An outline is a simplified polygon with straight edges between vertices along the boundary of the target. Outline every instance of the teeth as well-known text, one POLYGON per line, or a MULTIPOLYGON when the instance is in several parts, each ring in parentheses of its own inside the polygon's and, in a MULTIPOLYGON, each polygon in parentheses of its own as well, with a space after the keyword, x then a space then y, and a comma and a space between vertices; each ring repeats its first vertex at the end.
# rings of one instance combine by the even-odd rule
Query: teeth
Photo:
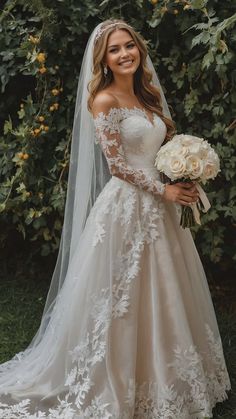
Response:
POLYGON ((133 61, 131 60, 127 60, 127 61, 120 63, 120 65, 132 64, 133 61))

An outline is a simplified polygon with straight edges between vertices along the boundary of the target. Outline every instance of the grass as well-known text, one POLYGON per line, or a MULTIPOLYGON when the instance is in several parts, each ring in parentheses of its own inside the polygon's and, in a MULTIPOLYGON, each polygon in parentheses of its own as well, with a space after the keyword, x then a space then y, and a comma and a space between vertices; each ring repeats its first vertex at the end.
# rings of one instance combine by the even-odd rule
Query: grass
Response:
POLYGON ((1 280, 0 287, 0 343, 0 363, 1 363, 9 359, 16 353, 26 348, 33 337, 38 328, 45 301, 47 290, 49 284, 44 280, 38 281, 19 279, 4 281, 1 280))
MULTIPOLYGON (((39 325, 49 284, 47 280, 27 280, 19 278, 11 280, 5 280, 0 283, 0 343, 0 363, 9 359, 16 353, 26 348, 36 332, 39 325)), ((229 306, 226 302, 222 305, 222 298, 216 295, 213 299, 216 311, 219 326, 223 343, 226 361, 231 380, 232 390, 227 401, 223 403, 218 403, 214 411, 214 419, 236 419, 236 325, 235 306, 230 302, 229 306)))

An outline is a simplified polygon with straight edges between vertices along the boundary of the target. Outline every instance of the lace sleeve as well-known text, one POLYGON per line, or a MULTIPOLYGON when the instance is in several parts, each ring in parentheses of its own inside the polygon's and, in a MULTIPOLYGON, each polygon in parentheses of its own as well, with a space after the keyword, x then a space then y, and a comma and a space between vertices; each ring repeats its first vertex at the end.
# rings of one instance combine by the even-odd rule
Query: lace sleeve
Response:
POLYGON ((146 175, 142 170, 133 168, 127 163, 121 141, 120 136, 119 119, 118 110, 114 108, 107 114, 100 112, 94 120, 96 132, 96 139, 99 144, 100 142, 101 147, 106 158, 111 175, 115 176, 156 195, 163 195, 165 188, 165 184, 157 180, 154 180, 146 175))

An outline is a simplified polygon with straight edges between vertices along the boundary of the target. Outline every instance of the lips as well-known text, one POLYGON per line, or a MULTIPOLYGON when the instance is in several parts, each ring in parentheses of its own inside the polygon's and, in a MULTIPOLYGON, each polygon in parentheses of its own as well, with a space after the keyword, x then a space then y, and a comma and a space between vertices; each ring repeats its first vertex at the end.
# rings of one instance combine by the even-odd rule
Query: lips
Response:
POLYGON ((119 63, 120 66, 128 66, 133 64, 134 60, 128 59, 130 60, 126 60, 119 63))

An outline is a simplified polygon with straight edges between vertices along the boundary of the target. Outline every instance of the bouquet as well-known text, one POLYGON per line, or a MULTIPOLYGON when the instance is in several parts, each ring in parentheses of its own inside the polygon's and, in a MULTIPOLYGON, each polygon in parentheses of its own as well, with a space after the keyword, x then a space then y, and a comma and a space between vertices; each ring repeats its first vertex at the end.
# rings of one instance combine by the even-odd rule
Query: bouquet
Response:
POLYGON ((192 226, 196 223, 201 224, 200 219, 200 211, 207 212, 210 207, 210 204, 206 195, 199 183, 200 182, 204 184, 210 179, 214 179, 220 170, 219 157, 209 143, 205 139, 186 134, 181 134, 179 135, 175 135, 168 143, 161 147, 156 157, 155 165, 159 171, 164 173, 170 180, 170 183, 195 181, 197 189, 199 193, 199 201, 188 206, 183 205, 182 208, 180 224, 183 228, 192 226))

